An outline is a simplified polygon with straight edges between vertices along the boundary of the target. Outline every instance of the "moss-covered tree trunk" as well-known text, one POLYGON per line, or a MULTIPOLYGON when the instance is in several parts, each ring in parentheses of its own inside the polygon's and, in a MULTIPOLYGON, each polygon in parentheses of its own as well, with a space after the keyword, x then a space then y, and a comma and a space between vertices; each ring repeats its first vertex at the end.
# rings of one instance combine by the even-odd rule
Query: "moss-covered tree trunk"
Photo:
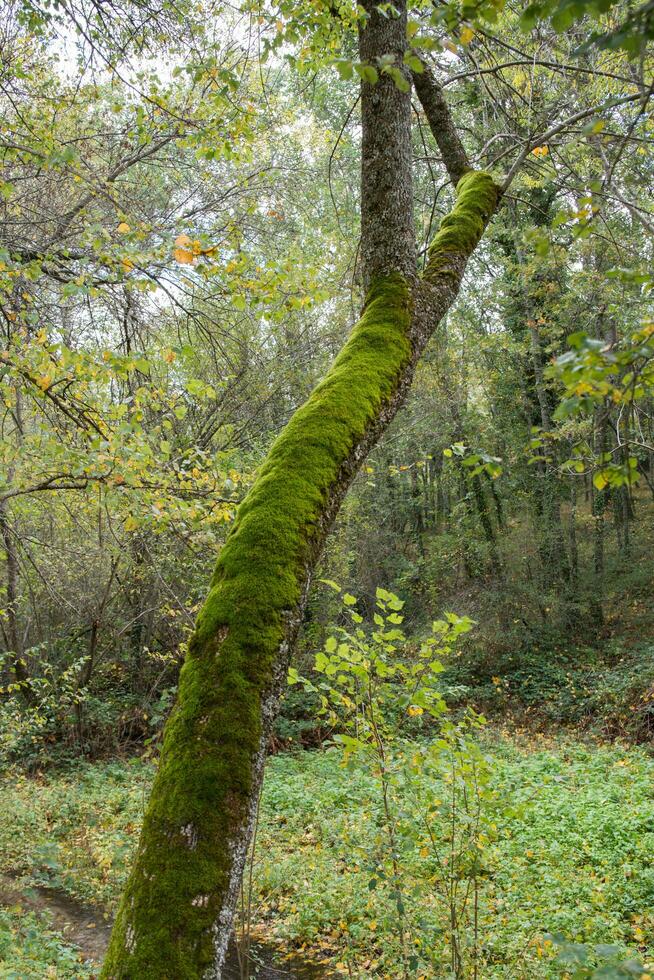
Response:
MULTIPOLYGON (((407 393, 418 357, 458 291, 466 263, 498 201, 498 190, 489 175, 469 172, 459 181, 456 205, 432 243, 424 278, 417 279, 412 205, 410 92, 404 92, 384 73, 376 85, 362 84, 362 253, 367 294, 362 316, 328 374, 278 437, 239 512, 222 552, 181 673, 177 704, 166 728, 161 758, 132 872, 123 896, 102 974, 105 980, 177 980, 221 977, 260 789, 266 750, 316 561, 343 497, 364 458, 393 418, 407 393)), ((360 39, 361 60, 371 63, 391 53, 400 67, 406 42, 406 6, 399 2, 400 17, 381 16, 369 0, 360 39)))

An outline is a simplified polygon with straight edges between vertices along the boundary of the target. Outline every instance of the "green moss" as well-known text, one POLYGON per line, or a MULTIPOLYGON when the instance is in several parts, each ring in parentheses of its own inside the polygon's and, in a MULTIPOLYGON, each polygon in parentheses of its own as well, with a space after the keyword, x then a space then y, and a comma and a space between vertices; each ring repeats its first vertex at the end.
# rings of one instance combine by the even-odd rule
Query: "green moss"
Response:
MULTIPOLYGON (((239 509, 235 524, 220 554, 207 601, 201 611, 180 680, 178 704, 167 726, 160 765, 145 820, 138 855, 123 898, 102 975, 107 980, 197 980, 211 968, 212 958, 211 929, 221 911, 231 865, 229 844, 245 817, 252 786, 252 765, 260 743, 262 699, 271 686, 287 613, 297 609, 308 568, 325 531, 320 522, 331 489, 338 484, 340 469, 392 393, 410 356, 409 332, 411 309, 409 285, 398 275, 374 282, 361 319, 327 375, 302 408, 297 411, 274 444, 253 487, 239 509)), ((456 208, 443 220, 431 248, 425 277, 433 283, 460 275, 461 263, 472 252, 497 204, 498 190, 488 174, 469 172, 458 182, 456 208)))
POLYGON ((489 174, 479 171, 469 171, 457 183, 457 199, 453 210, 442 219, 439 229, 429 249, 427 266, 425 270, 425 279, 431 282, 446 274, 458 274, 451 264, 451 260, 461 257, 467 258, 473 251, 480 239, 487 223, 497 206, 499 189, 489 174))
POLYGON ((319 522, 330 491, 337 483, 342 465, 391 395, 410 355, 408 335, 411 314, 409 287, 401 277, 392 275, 373 284, 361 319, 329 372, 276 440, 251 490, 240 507, 233 528, 219 556, 209 595, 201 612, 180 681, 178 704, 167 726, 160 765, 147 812, 136 862, 124 895, 102 977, 139 980, 200 978, 210 968, 212 959, 211 929, 220 911, 231 864, 228 844, 244 817, 252 783, 252 762, 259 745, 261 700, 271 684, 287 612, 296 609, 318 538, 324 534, 319 522))

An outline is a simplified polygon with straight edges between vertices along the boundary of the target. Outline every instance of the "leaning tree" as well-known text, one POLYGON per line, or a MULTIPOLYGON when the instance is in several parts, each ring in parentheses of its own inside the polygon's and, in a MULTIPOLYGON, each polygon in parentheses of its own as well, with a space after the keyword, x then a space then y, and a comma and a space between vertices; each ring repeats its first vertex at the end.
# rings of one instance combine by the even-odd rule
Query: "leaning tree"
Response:
POLYGON ((361 257, 366 298, 361 317, 329 372, 278 437, 240 509, 220 556, 181 675, 177 704, 166 728, 161 758, 134 865, 122 900, 103 970, 104 978, 192 978, 221 976, 259 797, 267 748, 315 566, 334 518, 358 468, 405 400, 417 361, 458 292, 465 267, 499 201, 499 188, 487 173, 472 171, 435 77, 427 70, 416 74, 416 88, 452 181, 457 185, 457 202, 432 242, 423 275, 418 277, 412 189, 411 76, 404 59, 407 46, 406 2, 391 17, 367 0, 359 31, 360 61, 366 65, 392 63, 400 74, 382 73, 361 85, 361 257))
POLYGON ((585 109, 525 140, 507 179, 500 185, 488 173, 472 169, 435 75, 408 50, 406 0, 379 6, 372 0, 359 4, 359 64, 363 66, 361 88, 361 265, 366 297, 361 317, 328 373, 277 438, 239 512, 221 553, 180 677, 177 704, 166 726, 161 757, 134 864, 121 903, 102 974, 105 980, 146 980, 221 977, 261 787, 266 751, 315 567, 331 525, 359 467, 404 402, 420 356, 457 295, 467 263, 509 183, 530 150, 596 111, 585 109), (421 275, 418 271, 412 185, 411 93, 414 87, 457 195, 432 242, 421 275))

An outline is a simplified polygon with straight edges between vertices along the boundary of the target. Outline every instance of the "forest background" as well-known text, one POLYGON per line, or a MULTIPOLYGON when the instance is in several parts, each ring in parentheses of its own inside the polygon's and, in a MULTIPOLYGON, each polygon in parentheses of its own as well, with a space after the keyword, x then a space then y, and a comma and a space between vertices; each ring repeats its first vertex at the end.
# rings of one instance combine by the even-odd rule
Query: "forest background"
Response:
MULTIPOLYGON (((6 4, 1 24, 1 214, 0 625, 1 633, 0 762, 9 774, 63 772, 85 764, 100 782, 105 759, 156 759, 162 726, 173 702, 180 665, 220 547, 268 448, 340 350, 360 307, 358 79, 372 80, 337 24, 351 16, 350 5, 191 6, 127 4, 108 18, 102 5, 58 5, 6 4)), ((323 747, 340 727, 340 712, 322 713, 316 655, 337 629, 349 628, 351 605, 372 629, 386 594, 402 600, 403 655, 409 663, 447 611, 474 622, 444 659, 438 687, 454 715, 470 709, 531 734, 567 731, 649 745, 654 729, 654 649, 651 596, 654 565, 654 324, 652 320, 652 5, 560 3, 524 7, 498 4, 417 5, 409 25, 415 48, 434 68, 475 165, 514 177, 487 235, 470 262, 461 296, 419 366, 407 404, 367 459, 335 522, 305 616, 294 668, 307 682, 289 688, 271 747, 282 770, 289 750, 323 747)), ((452 201, 451 185, 417 99, 412 149, 416 171, 416 225, 422 253, 452 201)), ((114 897, 87 894, 78 881, 69 890, 109 905, 114 897)), ((59 886, 67 858, 58 855, 52 870, 59 886)), ((30 859, 30 874, 43 873, 48 861, 30 859)), ((7 862, 24 873, 24 853, 7 862)))

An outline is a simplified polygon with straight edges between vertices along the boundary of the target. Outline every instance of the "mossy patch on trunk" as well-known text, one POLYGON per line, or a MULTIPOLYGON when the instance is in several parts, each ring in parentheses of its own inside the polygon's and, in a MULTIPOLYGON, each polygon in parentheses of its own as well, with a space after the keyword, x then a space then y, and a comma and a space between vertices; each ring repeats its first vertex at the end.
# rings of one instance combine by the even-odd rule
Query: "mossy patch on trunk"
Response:
POLYGON ((134 868, 124 894, 102 976, 134 980, 196 980, 211 971, 213 956, 212 930, 223 908, 233 861, 233 840, 246 819, 253 792, 253 763, 260 750, 263 700, 270 691, 289 615, 298 608, 317 549, 326 532, 321 522, 329 495, 338 485, 341 469, 393 393, 410 355, 409 331, 411 308, 409 285, 396 274, 373 282, 361 319, 327 375, 292 418, 273 445, 249 494, 240 506, 234 525, 220 554, 207 600, 200 614, 180 680, 178 702, 166 728, 162 754, 134 868))

